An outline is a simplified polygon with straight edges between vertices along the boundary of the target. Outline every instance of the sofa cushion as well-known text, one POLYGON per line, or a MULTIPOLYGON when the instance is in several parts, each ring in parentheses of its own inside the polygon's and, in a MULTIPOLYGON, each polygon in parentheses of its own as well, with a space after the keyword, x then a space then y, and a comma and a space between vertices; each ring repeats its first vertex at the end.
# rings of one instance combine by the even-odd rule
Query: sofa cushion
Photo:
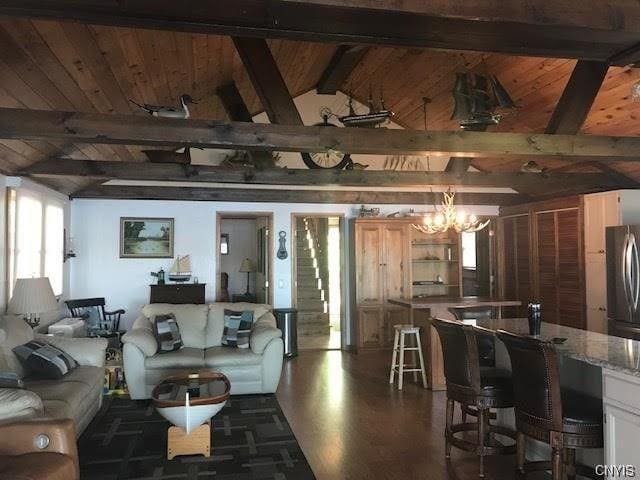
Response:
POLYGON ((0 344, 0 370, 3 371, 16 373, 23 378, 26 374, 26 371, 17 357, 13 352, 13 348, 28 342, 34 338, 33 330, 21 318, 14 316, 5 316, 0 321, 0 328, 4 339, 0 344))
POLYGON ((60 379, 78 366, 77 362, 69 355, 57 347, 41 341, 33 340, 24 344, 14 347, 13 351, 28 371, 28 373, 41 378, 60 379))
POLYGON ((34 392, 22 389, 1 388, 0 391, 0 421, 29 417, 35 414, 40 416, 43 412, 43 403, 40 397, 34 392))
POLYGON ((200 368, 204 366, 204 350, 200 348, 185 347, 180 350, 163 354, 157 354, 153 356, 145 358, 145 367, 152 369, 179 368, 200 368))
POLYGON ((226 309, 224 313, 224 327, 222 339, 222 345, 235 348, 245 349, 249 349, 249 339, 253 323, 253 311, 238 311, 226 309))
POLYGON ((156 315, 152 320, 154 327, 154 334, 157 342, 158 352, 162 354, 182 349, 183 348, 183 344, 178 323, 176 321, 174 314, 161 315, 156 315))
POLYGON ((122 343, 131 343, 140 349, 146 357, 155 355, 158 349, 158 345, 155 337, 153 333, 145 328, 138 328, 127 331, 122 337, 122 343))
POLYGON ((261 365, 262 361, 262 356, 254 353, 249 349, 243 349, 229 348, 222 346, 208 348, 205 352, 204 362, 206 367, 211 368, 231 366, 257 365, 261 365))
POLYGON ((203 305, 187 304, 183 305, 165 304, 148 304, 142 308, 143 314, 148 318, 152 318, 157 315, 164 315, 172 313, 175 317, 180 329, 182 340, 185 347, 199 348, 201 349, 205 348, 205 333, 208 311, 208 305, 203 305))
POLYGON ((224 309, 242 311, 252 311, 254 320, 258 319, 271 310, 269 305, 240 302, 238 303, 220 302, 210 304, 206 331, 205 346, 210 347, 222 345, 222 339, 224 327, 224 309))
POLYGON ((104 370, 97 367, 93 367, 87 366, 78 368, 81 372, 71 378, 66 377, 59 381, 47 380, 32 380, 26 382, 27 388, 37 394, 43 401, 45 405, 45 414, 47 409, 52 407, 47 403, 52 401, 65 403, 67 407, 59 405, 56 407, 65 410, 65 414, 55 415, 54 418, 75 418, 81 413, 88 409, 88 405, 86 403, 89 399, 93 400, 95 396, 95 392, 100 389, 104 378, 103 374, 104 370))

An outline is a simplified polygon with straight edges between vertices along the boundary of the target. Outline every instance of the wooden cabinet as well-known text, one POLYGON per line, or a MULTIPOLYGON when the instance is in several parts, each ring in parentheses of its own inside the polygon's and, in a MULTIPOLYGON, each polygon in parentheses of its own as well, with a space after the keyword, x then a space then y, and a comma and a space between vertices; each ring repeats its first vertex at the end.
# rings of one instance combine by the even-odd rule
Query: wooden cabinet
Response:
POLYGON ((637 442, 640 437, 640 391, 640 382, 637 377, 603 369, 603 392, 604 426, 605 464, 610 465, 637 465, 638 459, 638 451, 637 442))
POLYGON ((620 225, 620 194, 616 192, 600 193, 583 196, 584 220, 585 273, 586 306, 587 328, 592 331, 607 333, 607 314, 606 310, 607 296, 605 235, 606 227, 620 225))
POLYGON ((149 303, 190 304, 205 304, 205 284, 193 284, 184 283, 180 284, 150 285, 150 299, 149 303))
POLYGON ((388 305, 387 300, 393 298, 405 298, 410 296, 409 225, 406 220, 357 219, 354 223, 355 235, 354 249, 355 257, 356 304, 358 337, 358 348, 380 348, 391 347, 393 340, 393 324, 408 322, 408 313, 401 308, 388 305))

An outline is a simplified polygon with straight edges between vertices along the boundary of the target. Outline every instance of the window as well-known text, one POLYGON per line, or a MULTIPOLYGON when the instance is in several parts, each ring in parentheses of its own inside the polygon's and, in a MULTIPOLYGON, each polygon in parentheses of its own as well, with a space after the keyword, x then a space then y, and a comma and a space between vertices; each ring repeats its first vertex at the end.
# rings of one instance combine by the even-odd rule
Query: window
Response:
POLYGON ((462 235, 462 258, 463 268, 475 270, 477 265, 476 262, 476 232, 471 233, 463 232, 462 235))
POLYGON ((21 189, 9 189, 8 200, 8 240, 9 256, 8 281, 10 298, 16 278, 45 277, 49 278, 54 294, 61 295, 63 290, 63 261, 64 205, 62 201, 35 191, 21 189))

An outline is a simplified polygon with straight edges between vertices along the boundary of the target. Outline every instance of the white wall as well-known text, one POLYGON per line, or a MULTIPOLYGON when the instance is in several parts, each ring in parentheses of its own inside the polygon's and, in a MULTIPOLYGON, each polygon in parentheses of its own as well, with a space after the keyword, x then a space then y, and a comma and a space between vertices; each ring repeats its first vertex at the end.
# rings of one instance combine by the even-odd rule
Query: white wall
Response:
MULTIPOLYGON (((291 255, 285 261, 275 258, 278 232, 282 230, 287 233, 287 250, 291 245, 291 213, 313 213, 344 214, 348 217, 356 216, 360 205, 248 203, 163 201, 123 200, 85 200, 71 201, 72 232, 78 257, 72 259, 71 294, 74 298, 105 296, 110 308, 126 308, 127 312, 123 323, 125 328, 129 326, 143 305, 148 302, 149 284, 153 281, 149 273, 163 267, 166 271, 172 262, 170 259, 119 259, 119 219, 123 216, 146 217, 175 217, 175 254, 191 254, 193 273, 206 287, 207 301, 214 301, 216 292, 215 255, 217 233, 215 224, 217 212, 256 212, 273 213, 273 226, 272 245, 274 257, 274 307, 291 307, 291 255)), ((382 215, 398 211, 406 211, 410 208, 425 210, 425 205, 380 205, 382 215)), ((498 207, 476 207, 468 209, 478 214, 497 215, 498 207)), ((347 255, 346 272, 349 267, 350 261, 347 255)), ((345 282, 345 289, 348 293, 350 286, 345 282)), ((349 225, 345 221, 345 235, 349 225)))
MULTIPOLYGON (((222 219, 222 224, 221 233, 229 233, 229 255, 221 255, 221 272, 227 272, 229 276, 229 286, 228 290, 230 295, 246 293, 247 274, 238 271, 244 259, 248 258, 257 264, 257 232, 255 219, 222 219)), ((256 294, 256 276, 253 272, 250 276, 250 292, 256 294)))

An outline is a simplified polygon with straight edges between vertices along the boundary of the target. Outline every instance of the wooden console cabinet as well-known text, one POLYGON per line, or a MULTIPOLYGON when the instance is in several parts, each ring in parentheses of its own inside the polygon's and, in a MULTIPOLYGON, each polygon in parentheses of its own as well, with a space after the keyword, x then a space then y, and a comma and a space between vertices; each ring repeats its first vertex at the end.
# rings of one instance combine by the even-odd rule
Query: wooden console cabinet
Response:
POLYGON ((198 284, 184 283, 181 284, 150 285, 150 303, 190 304, 205 304, 205 284, 198 284))

